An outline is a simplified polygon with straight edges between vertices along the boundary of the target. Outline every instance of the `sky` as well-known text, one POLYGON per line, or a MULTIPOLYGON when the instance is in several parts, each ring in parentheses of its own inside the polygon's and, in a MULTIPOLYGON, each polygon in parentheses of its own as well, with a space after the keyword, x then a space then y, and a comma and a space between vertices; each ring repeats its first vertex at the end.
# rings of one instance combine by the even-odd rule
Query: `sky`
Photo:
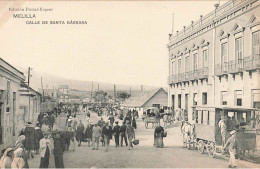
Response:
MULTIPOLYGON (((167 86, 168 66, 168 50, 166 46, 169 41, 168 34, 172 32, 172 24, 174 27, 174 34, 184 26, 188 26, 191 22, 199 20, 200 15, 205 15, 214 10, 214 5, 216 1, 169 1, 111 1, 107 2, 101 1, 57 1, 51 2, 27 1, 19 5, 23 8, 52 8, 54 11, 46 12, 41 11, 31 12, 14 12, 18 14, 35 14, 37 18, 13 18, 12 13, 9 9, 14 6, 14 3, 0 1, 0 7, 3 10, 0 13, 1 20, 0 25, 0 57, 11 64, 26 68, 31 66, 35 71, 44 72, 53 75, 78 80, 86 80, 120 84, 139 85, 167 86), (72 20, 87 21, 87 25, 33 24, 26 24, 26 21, 46 21, 68 21, 72 20), (174 25, 173 23, 173 12, 174 14, 174 25)), ((225 3, 221 0, 221 4, 225 3)))

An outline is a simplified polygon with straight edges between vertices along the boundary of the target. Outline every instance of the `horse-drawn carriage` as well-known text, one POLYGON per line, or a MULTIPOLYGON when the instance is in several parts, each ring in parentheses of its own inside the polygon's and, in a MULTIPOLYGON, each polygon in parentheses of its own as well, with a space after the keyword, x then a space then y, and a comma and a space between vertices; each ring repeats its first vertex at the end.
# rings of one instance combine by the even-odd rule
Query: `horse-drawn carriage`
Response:
POLYGON ((145 114, 143 118, 144 118, 145 126, 147 128, 148 128, 148 124, 151 123, 152 123, 152 128, 153 128, 159 124, 160 124, 160 122, 159 109, 156 107, 151 107, 147 109, 145 114))
POLYGON ((219 126, 219 122, 221 118, 225 119, 225 124, 227 128, 226 134, 225 141, 230 137, 230 131, 234 130, 238 131, 236 136, 238 140, 239 158, 243 158, 245 154, 244 154, 247 149, 248 153, 251 149, 253 152, 256 148, 256 136, 257 134, 254 122, 253 123, 252 119, 258 119, 257 113, 257 109, 252 108, 232 107, 225 107, 227 106, 219 107, 215 107, 196 106, 194 109, 194 117, 195 115, 194 124, 195 122, 194 128, 191 127, 189 132, 192 134, 192 131, 194 131, 193 135, 195 139, 197 148, 200 153, 204 153, 206 149, 209 156, 213 157, 216 155, 223 155, 223 147, 221 131, 219 126))

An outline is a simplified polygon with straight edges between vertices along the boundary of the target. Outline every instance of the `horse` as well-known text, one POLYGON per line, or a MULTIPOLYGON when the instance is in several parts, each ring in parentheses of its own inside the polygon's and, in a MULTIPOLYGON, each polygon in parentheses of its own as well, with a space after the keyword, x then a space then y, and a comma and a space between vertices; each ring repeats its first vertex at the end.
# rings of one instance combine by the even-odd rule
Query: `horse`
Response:
POLYGON ((190 145, 191 144, 189 143, 194 142, 194 138, 196 137, 195 134, 195 124, 187 122, 188 121, 184 122, 183 120, 181 127, 181 131, 183 135, 183 142, 185 147, 187 147, 187 143, 189 147, 190 145))

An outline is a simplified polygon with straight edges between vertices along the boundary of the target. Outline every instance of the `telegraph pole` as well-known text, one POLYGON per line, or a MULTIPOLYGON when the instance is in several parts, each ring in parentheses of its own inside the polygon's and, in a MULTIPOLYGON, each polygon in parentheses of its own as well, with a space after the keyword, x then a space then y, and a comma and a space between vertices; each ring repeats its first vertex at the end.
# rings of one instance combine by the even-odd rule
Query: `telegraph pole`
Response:
POLYGON ((42 100, 43 102, 44 94, 43 85, 42 76, 41 78, 41 82, 42 94, 42 100))
POLYGON ((91 100, 92 102, 92 97, 93 87, 93 83, 92 81, 91 93, 91 100))
POLYGON ((114 83, 114 101, 116 104, 116 85, 114 83))

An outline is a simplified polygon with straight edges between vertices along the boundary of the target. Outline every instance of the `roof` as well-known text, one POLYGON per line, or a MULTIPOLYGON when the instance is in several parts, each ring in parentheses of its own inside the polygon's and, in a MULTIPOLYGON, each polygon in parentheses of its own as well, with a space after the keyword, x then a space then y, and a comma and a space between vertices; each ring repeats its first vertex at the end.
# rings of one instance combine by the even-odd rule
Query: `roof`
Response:
MULTIPOLYGON (((27 92, 27 94, 31 95, 35 95, 36 94, 41 96, 42 94, 39 92, 35 90, 30 87, 29 88, 29 92, 28 89, 28 85, 24 83, 22 83, 20 84, 21 88, 19 91, 21 92, 27 92)), ((26 93, 22 93, 24 94, 26 93)))
POLYGON ((149 91, 142 92, 134 96, 132 96, 123 102, 122 106, 129 107, 141 107, 148 101, 157 93, 160 91, 163 91, 167 93, 163 88, 155 88, 157 89, 153 89, 149 91))

